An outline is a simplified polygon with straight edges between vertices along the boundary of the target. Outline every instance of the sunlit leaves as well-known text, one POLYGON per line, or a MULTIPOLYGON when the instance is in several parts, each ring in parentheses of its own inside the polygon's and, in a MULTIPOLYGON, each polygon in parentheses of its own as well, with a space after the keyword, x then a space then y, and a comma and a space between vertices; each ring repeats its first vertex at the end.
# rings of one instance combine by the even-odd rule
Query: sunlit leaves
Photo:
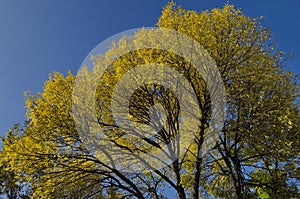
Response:
MULTIPOLYGON (((138 50, 119 56, 121 51, 134 44, 124 38, 112 44, 110 50, 104 55, 92 57, 96 68, 93 72, 84 67, 78 76, 87 77, 83 82, 92 82, 98 79, 99 72, 108 60, 114 60, 103 74, 98 83, 96 95, 86 88, 82 87, 89 95, 73 99, 81 101, 83 106, 72 109, 72 94, 75 78, 70 72, 67 76, 57 73, 52 73, 44 85, 44 91, 35 95, 26 94, 26 103, 28 123, 22 133, 8 134, 3 145, 0 166, 4 169, 1 175, 11 172, 19 179, 25 180, 32 185, 33 197, 50 198, 82 198, 107 196, 109 192, 116 196, 121 190, 126 197, 153 198, 162 196, 164 192, 163 188, 167 185, 183 198, 179 193, 197 199, 201 193, 217 198, 278 198, 299 197, 299 157, 300 153, 299 104, 295 103, 299 95, 299 87, 292 73, 286 71, 281 65, 285 55, 280 51, 276 51, 272 42, 270 30, 263 27, 258 17, 254 19, 244 15, 242 11, 231 5, 226 5, 220 9, 199 12, 186 10, 171 3, 164 8, 157 24, 159 27, 172 29, 185 34, 197 41, 207 50, 215 61, 222 76, 226 89, 227 102, 226 107, 227 115, 221 135, 210 153, 202 158, 203 144, 211 117, 210 97, 202 77, 187 60, 171 52, 150 48, 138 50), (181 114, 179 104, 174 93, 158 84, 146 84, 136 90, 130 98, 129 107, 129 117, 137 123, 150 124, 151 105, 159 104, 164 108, 168 123, 165 127, 168 131, 161 132, 152 139, 158 143, 157 145, 139 137, 128 139, 127 135, 131 133, 130 129, 119 128, 112 115, 111 98, 116 84, 124 74, 137 66, 152 63, 168 65, 188 79, 195 91, 200 111, 197 115, 199 129, 194 133, 196 137, 181 157, 172 164, 158 171, 147 171, 137 174, 122 173, 104 164, 109 156, 90 152, 82 142, 75 127, 72 112, 79 108, 91 109, 89 98, 97 97, 95 122, 102 127, 105 134, 111 140, 127 150, 142 154, 158 148, 159 144, 168 142, 176 135, 181 114)), ((143 41, 143 31, 134 36, 135 42, 143 41)), ((155 43, 159 38, 154 38, 145 42, 145 46, 155 43)), ((182 44, 179 41, 170 46, 170 51, 182 44)), ((130 166, 128 162, 123 162, 124 166, 130 166)), ((158 71, 157 76, 164 74, 158 71)), ((85 120, 90 118, 75 118, 85 120)))

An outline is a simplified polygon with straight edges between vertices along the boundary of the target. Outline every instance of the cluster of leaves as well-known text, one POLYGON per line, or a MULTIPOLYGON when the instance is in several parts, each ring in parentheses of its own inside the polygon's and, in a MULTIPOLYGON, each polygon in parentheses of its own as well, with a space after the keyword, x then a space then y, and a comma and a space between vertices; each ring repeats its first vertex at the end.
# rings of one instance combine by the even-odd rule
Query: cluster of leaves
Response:
MULTIPOLYGON (((112 116, 111 99, 114 88, 121 76, 138 65, 156 63, 168 65, 188 79, 194 90, 200 110, 197 123, 198 127, 195 137, 184 155, 162 169, 128 174, 106 163, 111 151, 106 150, 99 154, 89 151, 78 134, 72 115, 72 97, 75 78, 70 72, 66 77, 58 73, 52 73, 44 86, 44 91, 36 95, 28 95, 26 102, 28 122, 21 134, 17 129, 9 132, 4 141, 0 164, 1 170, 1 189, 17 198, 21 190, 27 190, 32 197, 50 198, 167 198, 172 188, 180 199, 205 197, 220 198, 298 198, 300 177, 299 166, 300 145, 299 108, 297 101, 299 94, 299 86, 293 74, 283 69, 282 65, 285 55, 280 51, 274 51, 269 30, 262 27, 258 19, 247 17, 239 10, 227 4, 223 8, 200 12, 185 10, 171 2, 164 9, 157 25, 162 28, 172 29, 187 35, 202 45, 216 62, 226 89, 226 108, 227 114, 222 131, 212 150, 203 158, 202 153, 211 115, 211 100, 204 81, 201 76, 187 60, 171 52, 148 48, 130 52, 116 59, 104 73, 98 84, 96 93, 97 103, 97 123, 102 127, 111 144, 123 151, 133 154, 146 153, 150 150, 160 148, 161 143, 168 143, 179 132, 180 115, 180 105, 174 94, 160 85, 152 84, 144 85, 135 91, 129 101, 129 115, 136 123, 149 124, 149 111, 154 104, 159 104, 165 109, 167 123, 152 140, 139 136, 134 142, 126 136, 133 130, 120 128, 112 116)), ((122 40, 117 43, 104 55, 95 57, 96 68, 101 68, 107 57, 115 56, 121 49, 133 44, 122 40)), ((94 81, 97 76, 97 71, 89 71, 85 68, 81 72, 90 78, 85 81, 94 81)), ((137 41, 141 40, 142 34, 138 33, 133 37, 137 41)), ((155 43, 157 38, 153 38, 148 44, 155 43)), ((92 107, 80 107, 88 109, 92 107)))
POLYGON ((3 139, 3 148, 5 149, 0 152, 0 195, 6 195, 8 199, 13 199, 20 198, 24 199, 29 198, 30 194, 31 196, 31 191, 30 186, 24 179, 24 173, 16 171, 10 163, 11 159, 12 160, 8 151, 6 151, 18 138, 18 137, 21 133, 21 131, 18 125, 16 125, 7 133, 6 138, 3 139))

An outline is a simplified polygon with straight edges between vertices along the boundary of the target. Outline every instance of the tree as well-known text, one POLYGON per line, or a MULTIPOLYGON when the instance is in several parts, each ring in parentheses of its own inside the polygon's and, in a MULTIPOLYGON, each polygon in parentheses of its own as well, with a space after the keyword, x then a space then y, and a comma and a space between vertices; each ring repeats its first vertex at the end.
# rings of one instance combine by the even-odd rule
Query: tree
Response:
MULTIPOLYGON (((165 9, 159 23, 161 27, 172 28, 190 35, 205 47, 216 61, 226 86, 228 96, 227 107, 227 117, 222 134, 215 151, 211 151, 211 157, 207 161, 212 162, 204 167, 209 169, 209 173, 214 175, 209 176, 210 190, 218 197, 237 198, 249 197, 249 193, 254 186, 264 186, 262 182, 256 179, 253 173, 264 170, 272 176, 266 186, 271 186, 274 192, 281 192, 281 196, 270 196, 274 198, 292 197, 290 191, 284 190, 282 185, 286 183, 287 176, 281 183, 273 183, 281 178, 277 176, 280 170, 285 175, 290 172, 284 169, 285 164, 292 165, 296 173, 295 163, 298 159, 299 143, 294 141, 299 139, 299 113, 298 106, 294 104, 299 92, 291 73, 284 71, 280 60, 285 58, 281 51, 274 51, 269 31, 261 26, 257 19, 251 19, 241 14, 240 10, 235 10, 228 6, 222 9, 215 9, 210 13, 203 12, 199 14, 181 9, 165 9), (194 33, 198 30, 204 30, 202 34, 194 33), (278 151, 283 152, 278 155, 278 151), (236 190, 233 194, 231 190, 236 190), (220 183, 220 187, 216 186, 220 183)), ((300 182, 297 176, 296 184, 300 182)))
MULTIPOLYGON (((84 87, 80 87, 71 72, 65 77, 58 73, 52 73, 44 86, 44 91, 36 95, 28 95, 26 101, 28 124, 24 131, 14 143, 3 147, 10 152, 10 158, 4 157, 17 173, 24 172, 26 180, 32 187, 34 197, 57 198, 99 198, 108 196, 130 198, 168 198, 168 190, 173 190, 180 199, 191 198, 197 199, 201 196, 220 198, 299 198, 299 171, 297 167, 299 160, 299 106, 297 102, 299 87, 294 75, 283 68, 284 53, 274 49, 269 30, 262 27, 258 19, 249 18, 229 4, 222 8, 199 13, 183 9, 170 2, 164 9, 157 25, 162 28, 174 30, 184 34, 193 39, 204 47, 213 59, 219 70, 226 90, 226 110, 227 114, 220 133, 210 152, 204 156, 205 142, 210 135, 210 122, 214 113, 212 99, 205 77, 198 72, 190 61, 172 51, 173 48, 190 47, 179 41, 170 47, 170 51, 152 48, 145 48, 129 52, 118 57, 122 49, 144 42, 145 46, 155 43, 158 38, 143 39, 151 31, 141 30, 132 37, 122 39, 113 45, 105 55, 94 55, 95 69, 91 71, 84 67, 77 75, 85 84, 99 79, 99 69, 113 57, 117 56, 102 75, 96 87, 96 95, 84 87), (197 128, 185 152, 176 157, 179 144, 176 140, 180 130, 183 106, 175 93, 163 85, 152 83, 142 85, 127 98, 126 91, 112 99, 116 85, 125 73, 140 65, 147 65, 151 67, 153 63, 158 64, 156 76, 164 76, 162 65, 168 65, 188 80, 195 95, 198 112, 193 112, 195 122, 187 124, 187 126, 196 124, 197 128), (124 100, 129 99, 128 106, 129 118, 136 123, 151 126, 159 131, 149 137, 143 135, 144 131, 121 126, 122 121, 114 119, 112 104, 121 104, 124 100), (143 155, 151 151, 162 150, 164 144, 168 146, 166 154, 175 157, 170 164, 165 164, 164 159, 159 159, 166 167, 155 169, 150 159, 145 160, 143 155), (134 159, 151 169, 129 174, 115 165, 121 165, 125 168, 134 166, 135 161, 123 161, 122 156, 134 159), (81 109, 93 112, 89 96, 96 97, 96 119, 74 114, 81 109), (99 126, 106 137, 106 145, 99 145, 101 137, 91 129, 99 126), (81 137, 75 120, 90 122, 90 126, 83 125, 79 131, 89 133, 88 137, 81 137), (74 97, 73 88, 76 87, 87 95, 74 97), (161 116, 161 107, 164 111, 164 124, 152 118, 161 116), (78 107, 72 107, 74 100, 84 102, 78 107)), ((183 141, 189 138, 182 136, 183 141)))

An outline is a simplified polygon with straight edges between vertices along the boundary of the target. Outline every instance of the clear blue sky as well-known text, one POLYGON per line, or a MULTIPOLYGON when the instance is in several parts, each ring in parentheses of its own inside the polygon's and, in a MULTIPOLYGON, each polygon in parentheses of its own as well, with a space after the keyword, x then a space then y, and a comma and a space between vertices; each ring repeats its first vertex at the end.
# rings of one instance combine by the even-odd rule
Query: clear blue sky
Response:
MULTIPOLYGON (((154 26, 161 13, 161 9, 168 2, 164 0, 79 0, 8 0, 0 0, 0 89, 1 93, 0 102, 0 135, 4 135, 13 124, 18 122, 23 123, 25 114, 23 92, 28 91, 35 93, 42 90, 43 82, 47 80, 47 75, 54 70, 65 74, 69 69, 75 74, 86 55, 98 44, 105 39, 119 32, 134 28, 154 26)), ((294 72, 300 73, 300 0, 260 0, 242 1, 229 1, 243 10, 246 15, 253 16, 266 16, 262 23, 271 28, 279 49, 295 54, 294 59, 287 62, 294 72)), ((177 0, 177 4, 181 5, 186 9, 203 10, 222 6, 228 1, 214 0, 177 0)))

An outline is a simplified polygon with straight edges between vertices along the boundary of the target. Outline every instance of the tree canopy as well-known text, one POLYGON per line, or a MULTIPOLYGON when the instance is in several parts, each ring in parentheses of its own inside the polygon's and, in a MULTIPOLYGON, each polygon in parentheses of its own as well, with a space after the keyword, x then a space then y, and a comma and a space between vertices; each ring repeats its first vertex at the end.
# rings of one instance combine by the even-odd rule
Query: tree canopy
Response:
MULTIPOLYGON (((299 108, 299 87, 297 76, 283 67, 286 54, 276 49, 269 29, 262 26, 259 18, 252 18, 244 15, 242 11, 231 5, 200 12, 185 10, 171 2, 163 10, 157 24, 159 28, 169 29, 185 35, 201 45, 211 57, 217 67, 223 82, 226 94, 225 108, 226 115, 219 131, 207 154, 202 152, 206 150, 205 142, 209 137, 212 117, 215 113, 213 100, 206 79, 196 70, 191 61, 173 52, 155 48, 146 48, 133 51, 117 56, 121 50, 142 41, 149 46, 160 38, 162 44, 164 37, 157 37, 144 41, 145 30, 140 30, 133 37, 120 39, 103 55, 95 55, 92 59, 96 67, 92 72, 84 66, 75 77, 70 72, 65 76, 57 72, 51 73, 43 88, 43 92, 36 94, 26 94, 27 120, 23 127, 15 126, 4 138, 0 164, 1 170, 0 192, 15 194, 10 198, 21 198, 20 190, 25 191, 23 195, 39 198, 166 198, 177 197, 181 199, 190 198, 300 198, 299 185, 300 181, 299 162, 300 149, 299 108), (153 83, 141 85, 127 98, 125 93, 111 100, 118 81, 127 73, 140 65, 152 66, 157 63, 157 76, 164 75, 162 65, 170 67, 187 80, 194 94, 194 98, 187 93, 181 96, 189 100, 183 105, 173 91, 164 85, 153 83), (184 125, 197 127, 190 142, 190 136, 181 137, 187 144, 184 152, 167 164, 163 158, 158 161, 164 162, 164 167, 156 169, 151 163, 151 159, 139 158, 151 151, 162 150, 164 144, 170 144, 166 154, 172 156, 178 148, 178 142, 173 142, 182 127, 183 106, 194 99, 198 110, 193 113, 192 122, 184 125), (128 117, 137 124, 148 125, 159 130, 149 136, 144 136, 144 130, 126 128, 113 118, 113 104, 121 103, 128 98, 128 117), (91 150, 93 146, 85 143, 97 143, 98 134, 93 134, 87 140, 80 135, 76 123, 78 119, 98 124, 94 128, 101 127, 101 133, 106 136, 107 145, 95 151, 91 150), (88 110, 94 108, 89 106, 89 98, 95 98, 96 119, 75 116, 75 111, 81 108, 88 110), (125 158, 135 157, 149 169, 130 173, 120 169, 115 164, 125 167, 134 167, 134 161, 124 161, 125 158), (97 93, 91 93, 84 87, 78 87, 76 80, 79 76, 86 82, 98 81, 95 89, 97 93), (99 79, 99 72, 110 57, 115 57, 99 79), (85 91, 86 95, 74 97, 74 86, 85 91), (163 112, 165 125, 152 120, 163 112), (74 107, 75 100, 83 102, 87 106, 74 107), (111 157, 117 157, 112 162, 111 157)), ((173 45, 177 48, 192 48, 179 41, 173 45)), ((90 131, 83 125, 81 131, 90 131)), ((140 79, 150 75, 146 73, 140 79)))

